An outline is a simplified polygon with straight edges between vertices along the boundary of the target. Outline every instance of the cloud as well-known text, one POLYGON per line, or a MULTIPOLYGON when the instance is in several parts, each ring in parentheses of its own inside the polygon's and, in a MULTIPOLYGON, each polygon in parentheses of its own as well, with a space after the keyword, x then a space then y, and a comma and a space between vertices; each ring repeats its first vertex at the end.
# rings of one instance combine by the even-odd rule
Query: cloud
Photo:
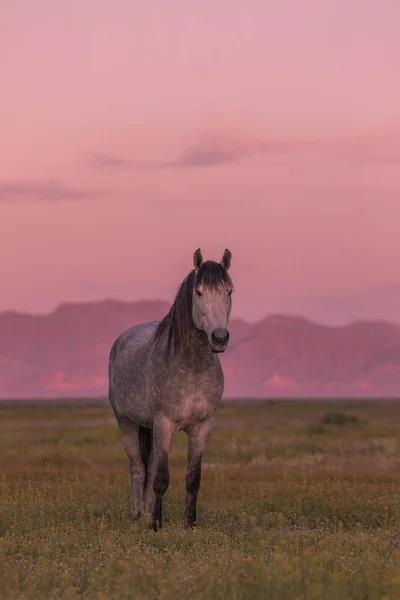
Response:
POLYGON ((178 158, 164 161, 142 161, 127 159, 119 156, 106 154, 96 155, 92 156, 92 163, 99 167, 110 168, 141 169, 161 170, 166 169, 177 169, 200 168, 225 165, 236 161, 240 159, 242 155, 238 152, 225 150, 220 148, 195 147, 186 150, 178 158))
POLYGON ((220 147, 206 146, 196 146, 198 147, 189 148, 176 160, 166 163, 166 166, 172 168, 199 168, 219 166, 235 162, 243 156, 237 149, 225 149, 220 147))
POLYGON ((17 180, 13 181, 0 181, 0 202, 6 202, 16 200, 57 201, 69 199, 74 200, 83 200, 92 199, 98 196, 98 192, 93 190, 87 190, 76 188, 70 188, 59 182, 34 180, 17 180))
POLYGON ((179 156, 164 160, 138 160, 112 154, 95 154, 91 156, 90 162, 97 167, 107 169, 145 170, 170 169, 197 169, 226 166, 252 156, 292 154, 307 151, 311 152, 310 157, 318 156, 329 161, 352 165, 394 165, 400 163, 400 135, 368 134, 361 136, 351 136, 339 138, 292 140, 272 140, 268 141, 249 138, 224 135, 211 136, 187 148, 179 156))
POLYGON ((91 163, 100 168, 143 169, 193 169, 217 167, 231 164, 250 156, 258 154, 278 154, 289 152, 298 148, 309 146, 311 142, 298 141, 272 142, 227 141, 222 140, 218 141, 211 140, 199 143, 186 149, 176 158, 160 161, 145 161, 135 160, 112 154, 94 154, 91 158, 91 163))

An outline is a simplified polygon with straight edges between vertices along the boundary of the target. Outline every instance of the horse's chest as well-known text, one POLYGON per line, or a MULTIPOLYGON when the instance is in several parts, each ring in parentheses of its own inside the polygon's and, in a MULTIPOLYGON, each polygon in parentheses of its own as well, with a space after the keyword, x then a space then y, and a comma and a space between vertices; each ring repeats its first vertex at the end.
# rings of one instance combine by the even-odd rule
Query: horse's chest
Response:
POLYGON ((164 413, 182 429, 197 422, 211 417, 220 402, 223 390, 223 377, 221 367, 217 364, 210 369, 201 371, 183 368, 170 369, 164 378, 158 382, 159 395, 164 413))
POLYGON ((216 402, 214 402, 206 395, 200 392, 189 394, 183 397, 177 407, 177 413, 175 417, 176 421, 181 421, 183 425, 189 425, 211 417, 215 410, 216 406, 216 402))

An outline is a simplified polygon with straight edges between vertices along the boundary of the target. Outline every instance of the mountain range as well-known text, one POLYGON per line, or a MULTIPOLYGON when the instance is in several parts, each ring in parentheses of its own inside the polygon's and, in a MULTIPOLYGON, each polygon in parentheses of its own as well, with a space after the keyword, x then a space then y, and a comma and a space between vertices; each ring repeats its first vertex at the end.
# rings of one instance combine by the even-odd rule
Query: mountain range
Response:
MULTIPOLYGON (((400 395, 400 325, 380 321, 357 321, 345 326, 335 327, 322 325, 300 317, 274 314, 257 323, 249 323, 241 319, 232 319, 230 326, 231 338, 228 349, 221 357, 225 374, 225 397, 392 397, 400 395)), ((45 315, 32 315, 8 311, 0 313, 0 398, 41 397, 102 396, 107 395, 107 367, 110 348, 116 337, 125 329, 140 322, 161 319, 171 307, 164 301, 143 301, 132 303, 110 300, 98 302, 60 305, 53 313, 45 315)))

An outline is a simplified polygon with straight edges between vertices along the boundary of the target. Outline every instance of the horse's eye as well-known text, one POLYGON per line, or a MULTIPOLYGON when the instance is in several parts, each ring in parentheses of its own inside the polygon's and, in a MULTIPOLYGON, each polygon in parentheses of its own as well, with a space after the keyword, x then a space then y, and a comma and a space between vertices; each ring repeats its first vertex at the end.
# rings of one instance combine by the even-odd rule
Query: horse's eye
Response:
POLYGON ((231 289, 228 293, 228 296, 231 296, 232 295, 232 291, 231 289))
POLYGON ((196 292, 197 296, 202 296, 202 293, 201 292, 197 290, 196 292))

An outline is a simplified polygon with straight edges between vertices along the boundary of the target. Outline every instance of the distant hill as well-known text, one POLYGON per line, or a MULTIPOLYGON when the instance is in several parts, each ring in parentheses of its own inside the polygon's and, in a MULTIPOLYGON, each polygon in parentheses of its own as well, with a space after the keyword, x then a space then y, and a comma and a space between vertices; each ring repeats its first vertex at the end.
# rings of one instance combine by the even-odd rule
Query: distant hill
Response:
MULTIPOLYGON (((400 396, 400 326, 378 321, 359 321, 345 327, 326 327, 299 317, 272 315, 254 325, 234 318, 230 323, 231 339, 228 350, 221 358, 225 372, 227 397, 360 396, 400 396)), ((0 397, 98 396, 107 394, 107 367, 109 350, 116 337, 125 329, 140 322, 161 319, 169 309, 169 304, 161 301, 144 301, 132 303, 109 300, 102 302, 60 305, 52 314, 38 316, 11 312, 0 313, 0 397)))

